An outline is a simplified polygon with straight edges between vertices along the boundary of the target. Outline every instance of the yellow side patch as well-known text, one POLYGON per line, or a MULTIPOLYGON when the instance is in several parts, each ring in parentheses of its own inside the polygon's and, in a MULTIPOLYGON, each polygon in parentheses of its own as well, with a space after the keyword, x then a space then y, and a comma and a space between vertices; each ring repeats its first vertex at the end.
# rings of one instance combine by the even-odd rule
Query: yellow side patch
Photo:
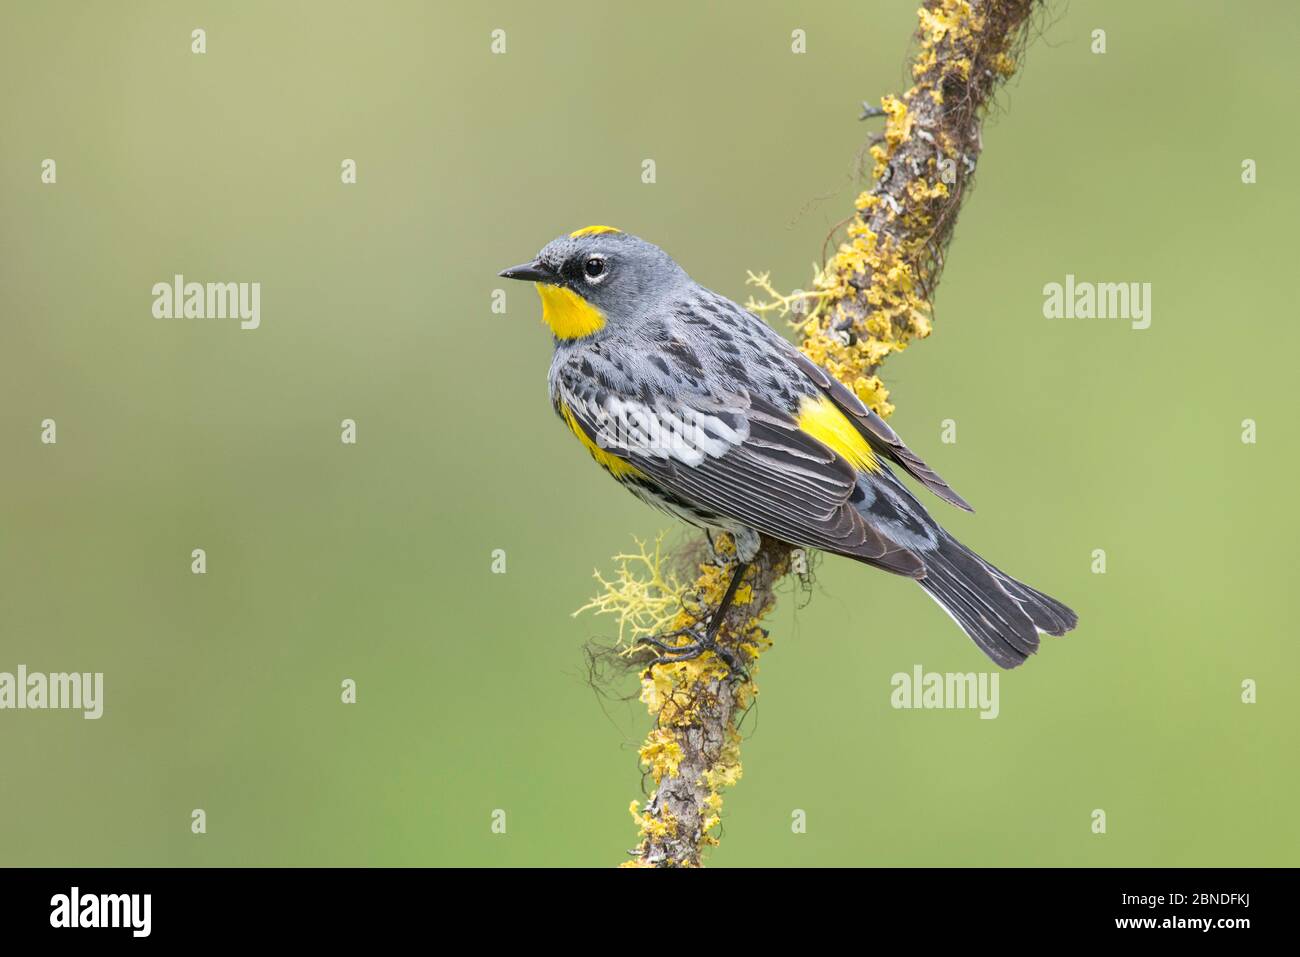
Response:
POLYGON ((603 225, 591 225, 574 231, 568 235, 572 238, 579 238, 585 236, 612 233, 621 233, 622 231, 614 227, 603 225))
POLYGON ((838 454, 859 471, 879 472, 881 468, 876 455, 865 438, 829 397, 804 397, 797 421, 798 428, 838 454))
POLYGON ((558 339, 573 339, 589 335, 605 327, 605 317, 600 311, 570 289, 545 283, 535 283, 542 302, 543 318, 558 339))
POLYGON ((586 447, 595 461, 617 478, 629 476, 646 477, 639 469, 603 448, 593 441, 583 429, 570 409, 562 403, 559 405, 561 415, 579 441, 586 447))

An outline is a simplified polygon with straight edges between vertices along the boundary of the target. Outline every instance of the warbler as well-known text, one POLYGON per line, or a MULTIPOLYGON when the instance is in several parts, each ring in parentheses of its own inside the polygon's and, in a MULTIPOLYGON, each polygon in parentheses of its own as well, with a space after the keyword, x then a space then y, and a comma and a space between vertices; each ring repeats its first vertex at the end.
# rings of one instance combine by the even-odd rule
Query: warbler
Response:
POLYGON ((553 240, 530 262, 504 270, 501 277, 535 282, 555 345, 549 376, 550 398, 558 415, 605 470, 642 500, 703 529, 729 531, 736 545, 737 567, 706 631, 685 644, 653 640, 669 661, 718 650, 715 635, 763 536, 800 548, 821 549, 917 581, 995 664, 1016 667, 1039 648, 1039 633, 1061 636, 1077 625, 1077 616, 1065 605, 1004 573, 961 544, 938 524, 890 468, 896 467, 943 500, 968 511, 971 507, 855 394, 744 307, 699 285, 661 248, 610 226, 589 226, 553 240))

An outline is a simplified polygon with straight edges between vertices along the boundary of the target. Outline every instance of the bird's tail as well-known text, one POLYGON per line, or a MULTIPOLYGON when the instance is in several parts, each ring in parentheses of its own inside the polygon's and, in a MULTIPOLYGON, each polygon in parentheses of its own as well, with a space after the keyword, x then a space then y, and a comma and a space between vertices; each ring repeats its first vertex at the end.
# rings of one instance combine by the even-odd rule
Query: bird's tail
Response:
POLYGON ((1062 603, 1016 580, 982 559, 944 531, 940 530, 938 547, 923 554, 926 574, 918 582, 995 663, 1005 668, 1015 668, 1039 648, 1039 632, 1060 636, 1074 628, 1078 620, 1076 614, 1062 603))

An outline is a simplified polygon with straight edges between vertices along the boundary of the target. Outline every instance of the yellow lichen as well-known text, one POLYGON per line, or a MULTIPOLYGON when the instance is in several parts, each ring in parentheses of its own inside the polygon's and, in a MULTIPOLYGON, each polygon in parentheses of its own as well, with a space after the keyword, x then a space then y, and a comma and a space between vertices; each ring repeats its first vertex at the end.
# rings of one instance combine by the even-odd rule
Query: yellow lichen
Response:
POLYGON ((741 779, 743 771, 740 761, 740 734, 734 725, 728 728, 722 751, 716 763, 701 775, 702 781, 711 793, 717 794, 721 788, 734 786, 741 779))
POLYGON ((664 776, 676 775, 684 756, 682 748, 670 731, 661 728, 652 731, 639 750, 642 765, 649 769, 658 784, 664 776))
POLYGON ((913 118, 904 101, 889 95, 881 97, 881 106, 886 116, 885 135, 885 142, 892 147, 896 147, 905 141, 911 134, 913 118))
POLYGON ((983 18, 975 14, 968 0, 945 0, 936 10, 929 10, 924 7, 918 10, 923 51, 946 38, 955 35, 968 35, 973 30, 980 30, 983 26, 983 18))
POLYGON ((677 822, 665 809, 659 816, 646 812, 640 812, 638 801, 632 800, 629 807, 629 812, 638 825, 642 838, 660 839, 677 833, 677 822))

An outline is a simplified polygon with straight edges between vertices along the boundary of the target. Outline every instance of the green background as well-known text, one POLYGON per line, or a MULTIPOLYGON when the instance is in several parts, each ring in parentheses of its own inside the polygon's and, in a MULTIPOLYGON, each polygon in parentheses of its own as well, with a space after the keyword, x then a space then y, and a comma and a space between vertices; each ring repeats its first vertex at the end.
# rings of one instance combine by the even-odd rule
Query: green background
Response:
MULTIPOLYGON (((829 228, 850 212, 864 136, 858 102, 905 89, 915 3, 701 4, 5 3, 0 40, 0 299, 1 669, 104 671, 106 715, 0 711, 0 863, 65 865, 616 864, 636 839, 626 805, 643 794, 635 750, 649 722, 641 705, 599 700, 585 682, 582 645, 611 624, 569 615, 593 593, 592 570, 667 522, 607 480, 554 418, 544 390, 550 346, 532 290, 512 285, 504 317, 489 310, 498 269, 527 259, 553 235, 608 222, 662 244, 702 283, 743 302, 745 269, 769 270, 782 289, 805 285, 829 228), (262 326, 151 318, 151 286, 179 272, 196 281, 260 281, 262 326), (341 419, 358 421, 358 444, 340 444, 341 419), (207 575, 189 573, 194 547, 208 550, 207 575), (339 703, 343 678, 358 681, 358 704, 339 703), (38 441, 45 417, 58 421, 58 445, 38 441), (507 54, 489 53, 491 29, 507 30, 507 54), (340 184, 342 159, 358 161, 358 184, 340 184), (208 834, 190 833, 191 809, 207 811, 208 834), (58 185, 40 184, 44 158, 57 160, 58 185), (207 29, 207 54, 189 52, 193 28, 207 29), (793 28, 807 30, 807 54, 790 53, 793 28), (507 574, 490 573, 495 548, 507 550, 507 574), (640 182, 644 158, 657 161, 657 183, 640 182), (491 833, 492 810, 506 810, 507 833, 491 833)), ((1293 253, 1297 10, 1286 3, 1051 4, 1018 75, 1000 96, 939 291, 934 335, 887 364, 899 432, 980 511, 934 510, 970 546, 1080 611, 1081 628, 1001 680, 1001 717, 889 707, 895 671, 986 671, 989 663, 917 587, 839 559, 822 561, 811 605, 784 590, 744 747, 745 780, 728 794, 716 865, 1296 865, 1300 648, 1291 625, 1296 564, 1293 253), (1043 284, 1079 280, 1153 283, 1153 324, 1043 318, 1043 284), (1241 184, 1242 159, 1259 162, 1258 184, 1241 184), (1258 704, 1240 703, 1243 679, 1258 681, 1258 704), (1090 53, 1092 29, 1107 30, 1108 53, 1090 53), (1258 421, 1258 444, 1242 444, 1242 419, 1258 421), (1091 833, 1092 809, 1106 810, 1108 834, 1091 833), (793 810, 807 812, 807 834, 791 833, 793 810), (939 441, 947 418, 957 421, 957 444, 939 441)))

